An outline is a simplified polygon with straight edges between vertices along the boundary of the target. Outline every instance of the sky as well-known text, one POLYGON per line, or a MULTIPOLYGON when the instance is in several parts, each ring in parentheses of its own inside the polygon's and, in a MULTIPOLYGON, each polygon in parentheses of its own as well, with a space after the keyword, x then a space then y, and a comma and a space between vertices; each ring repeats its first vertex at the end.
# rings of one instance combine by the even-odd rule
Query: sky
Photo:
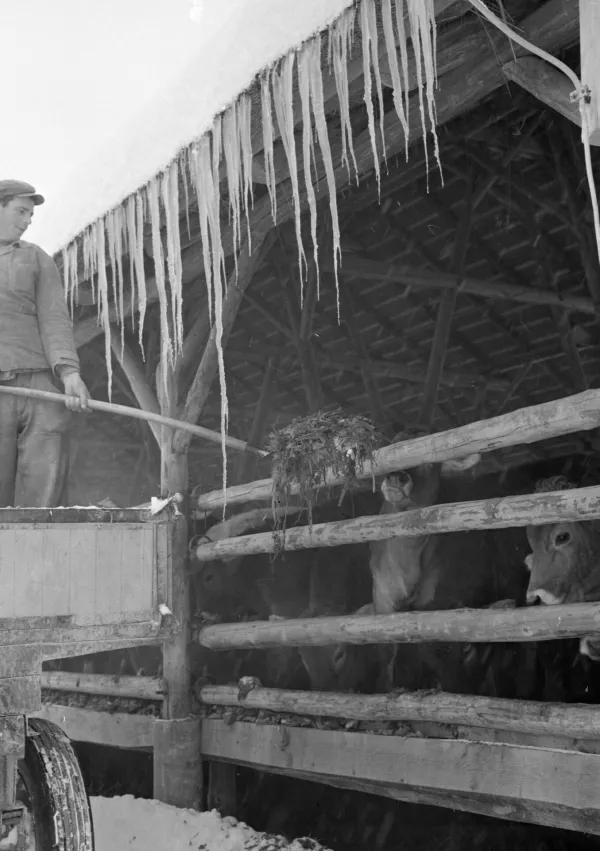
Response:
MULTIPOLYGON (((5 115, 0 136, 0 178, 16 178, 32 183, 49 200, 57 195, 71 172, 113 138, 120 125, 177 77, 198 50, 199 43, 222 26, 241 0, 23 0, 3 3, 1 61, 10 83, 3 93, 5 115)), ((35 212, 39 224, 33 223, 25 237, 34 242, 44 216, 52 215, 52 205, 44 205, 35 212)))

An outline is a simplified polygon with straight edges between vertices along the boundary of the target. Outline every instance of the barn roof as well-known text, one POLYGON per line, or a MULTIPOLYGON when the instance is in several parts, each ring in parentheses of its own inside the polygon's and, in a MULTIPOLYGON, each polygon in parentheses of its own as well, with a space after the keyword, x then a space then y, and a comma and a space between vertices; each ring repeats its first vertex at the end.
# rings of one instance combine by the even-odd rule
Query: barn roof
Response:
MULTIPOLYGON (((233 183, 224 157, 220 164, 220 235, 231 299, 236 299, 224 349, 232 435, 246 439, 321 404, 339 404, 377 419, 389 430, 438 430, 595 386, 599 363, 595 325, 600 280, 577 128, 563 99, 557 112, 507 77, 509 64, 527 53, 480 19, 467 3, 436 0, 438 88, 434 91, 442 174, 437 167, 431 135, 424 149, 414 57, 408 45, 410 150, 405 158, 406 139, 394 100, 394 69, 389 63, 383 21, 387 7, 404 5, 367 0, 336 18, 343 7, 316 3, 307 35, 324 25, 337 34, 351 13, 357 30, 346 62, 345 85, 358 180, 341 157, 346 125, 338 81, 329 69, 326 37, 320 44, 325 109, 337 199, 342 259, 340 270, 340 324, 335 285, 331 194, 327 192, 326 161, 317 148, 313 162, 319 250, 320 289, 318 305, 313 310, 310 269, 304 281, 305 302, 301 309, 293 175, 279 125, 274 120, 273 163, 276 184, 270 184, 261 106, 263 77, 249 79, 282 53, 254 54, 255 64, 232 98, 247 86, 234 105, 239 126, 249 127, 253 153, 251 171, 241 165, 240 197, 245 193, 244 175, 251 175, 253 197, 239 231, 229 208, 233 183), (376 13, 374 35, 382 90, 379 98, 373 58, 373 116, 366 107, 364 16, 367 5, 376 13), (277 228, 273 228, 270 192, 277 197, 277 228), (247 220, 254 246, 243 254, 247 220), (379 126, 384 128, 386 161, 383 156, 379 126), (441 366, 434 382, 436 349, 441 366), (270 388, 269 405, 258 408, 270 388), (381 160, 380 181, 373 165, 381 160)), ((197 409, 180 398, 179 414, 193 417, 202 410, 202 424, 218 429, 222 411, 218 388, 211 386, 218 366, 206 348, 206 256, 201 224, 215 226, 187 183, 194 137, 170 178, 178 187, 178 207, 169 209, 169 192, 158 192, 163 216, 159 230, 146 223, 142 241, 149 316, 162 312, 154 258, 163 251, 167 276, 179 267, 183 292, 184 368, 202 391, 197 409), (167 233, 165 213, 176 221, 181 253, 167 233)), ((506 18, 529 40, 578 67, 579 24, 576 4, 513 0, 502 5, 506 18)), ((79 342, 90 341, 98 332, 87 285, 99 242, 88 231, 87 268, 65 255, 69 279, 80 278, 80 306, 75 308, 79 342)), ((299 184, 297 202, 309 267, 312 254, 310 203, 303 172, 303 102, 293 77, 299 184)), ((215 446, 194 446, 204 487, 219 483, 221 460, 215 446)), ((122 272, 123 302, 106 300, 106 320, 128 314, 128 259, 122 272)), ((307 43, 292 29, 286 33, 299 65, 307 43)), ((568 439, 554 444, 552 452, 578 450, 583 444, 568 439)), ((527 450, 527 458, 544 456, 544 446, 527 450)), ((286 57, 274 67, 282 80, 286 57)), ((214 143, 214 115, 207 119, 214 143)))

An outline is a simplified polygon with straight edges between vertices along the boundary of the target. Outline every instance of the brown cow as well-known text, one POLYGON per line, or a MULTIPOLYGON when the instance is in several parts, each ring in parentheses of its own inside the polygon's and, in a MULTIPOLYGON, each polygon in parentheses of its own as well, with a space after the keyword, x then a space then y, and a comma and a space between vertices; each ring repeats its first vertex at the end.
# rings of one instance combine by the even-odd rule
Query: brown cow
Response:
MULTIPOLYGON (((524 530, 462 532, 391 539, 370 544, 373 606, 363 606, 359 613, 389 613, 414 609, 450 609, 465 606, 482 607, 508 597, 524 604, 525 598, 526 571, 523 562, 527 549, 524 530)), ((390 644, 377 647, 339 645, 301 651, 314 688, 326 690, 346 690, 351 689, 387 691, 393 683, 412 688, 440 686, 446 690, 463 691, 476 687, 475 680, 486 675, 480 663, 469 665, 463 644, 401 645, 396 661, 390 644), (379 668, 378 682, 373 684, 373 670, 379 668)), ((498 495, 498 480, 475 480, 463 474, 478 462, 480 456, 470 456, 462 461, 423 465, 411 470, 389 475, 382 484, 383 503, 381 514, 396 513, 438 503, 470 500, 498 495)), ((326 614, 332 612, 320 611, 312 614, 326 614)))
MULTIPOLYGON (((527 527, 527 538, 532 551, 525 561, 530 574, 527 592, 527 604, 532 605, 538 603, 552 605, 600 600, 600 521, 564 522, 527 527)), ((541 480, 536 484, 536 492, 569 489, 577 487, 564 476, 558 476, 541 480)), ((600 661, 600 642, 584 636, 580 642, 580 653, 595 661, 600 661)))

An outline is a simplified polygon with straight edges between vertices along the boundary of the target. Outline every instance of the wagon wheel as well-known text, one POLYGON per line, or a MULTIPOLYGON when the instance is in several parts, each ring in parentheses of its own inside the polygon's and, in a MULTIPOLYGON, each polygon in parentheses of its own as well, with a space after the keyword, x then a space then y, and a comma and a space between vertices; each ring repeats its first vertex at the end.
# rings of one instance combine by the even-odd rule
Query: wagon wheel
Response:
POLYGON ((70 740, 57 725, 42 719, 29 719, 25 758, 19 761, 17 771, 17 802, 25 807, 25 826, 27 834, 26 851, 94 851, 94 840, 91 810, 79 764, 70 740))

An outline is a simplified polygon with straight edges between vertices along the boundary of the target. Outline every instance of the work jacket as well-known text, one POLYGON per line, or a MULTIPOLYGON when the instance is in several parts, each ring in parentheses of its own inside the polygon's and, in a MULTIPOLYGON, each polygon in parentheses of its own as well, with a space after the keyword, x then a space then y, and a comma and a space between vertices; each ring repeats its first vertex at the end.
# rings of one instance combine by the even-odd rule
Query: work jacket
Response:
POLYGON ((57 367, 64 365, 79 371, 79 361, 74 341, 72 322, 67 309, 59 272, 52 258, 37 245, 21 240, 13 245, 11 251, 0 255, 0 372, 42 370, 50 368, 56 372, 57 367))

